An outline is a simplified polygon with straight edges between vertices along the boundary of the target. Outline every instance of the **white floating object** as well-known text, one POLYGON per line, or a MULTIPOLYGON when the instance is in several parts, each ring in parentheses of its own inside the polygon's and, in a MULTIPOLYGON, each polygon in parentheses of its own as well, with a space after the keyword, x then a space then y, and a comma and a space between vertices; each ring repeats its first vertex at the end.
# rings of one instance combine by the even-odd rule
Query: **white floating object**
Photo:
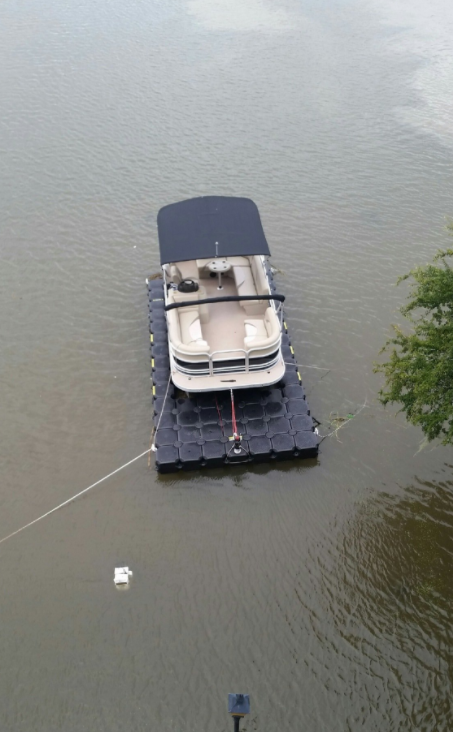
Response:
POLYGON ((115 585, 125 585, 129 584, 129 579, 134 574, 130 571, 128 567, 119 567, 114 569, 114 581, 115 585))

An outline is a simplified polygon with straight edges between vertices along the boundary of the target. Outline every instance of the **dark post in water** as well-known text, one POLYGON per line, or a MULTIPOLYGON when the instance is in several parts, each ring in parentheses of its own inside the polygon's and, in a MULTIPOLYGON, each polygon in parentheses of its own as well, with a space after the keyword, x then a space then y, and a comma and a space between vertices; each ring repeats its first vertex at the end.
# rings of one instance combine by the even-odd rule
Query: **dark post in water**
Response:
POLYGON ((250 712, 250 698, 248 694, 233 693, 228 695, 228 712, 232 715, 234 722, 234 732, 239 732, 240 719, 250 712))

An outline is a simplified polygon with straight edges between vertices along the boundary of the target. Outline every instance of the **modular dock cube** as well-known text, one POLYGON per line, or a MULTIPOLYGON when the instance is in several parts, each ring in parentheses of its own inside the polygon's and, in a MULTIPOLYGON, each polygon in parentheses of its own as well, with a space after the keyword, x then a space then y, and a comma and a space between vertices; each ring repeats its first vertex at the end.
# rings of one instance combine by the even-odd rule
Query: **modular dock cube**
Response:
MULTIPOLYGON (((149 303, 149 326, 150 336, 154 425, 159 425, 154 438, 157 471, 163 473, 229 465, 317 457, 319 441, 306 399, 285 322, 282 343, 283 356, 287 365, 284 377, 278 384, 270 387, 238 390, 234 392, 237 427, 242 438, 240 454, 235 454, 232 433, 231 395, 229 391, 185 394, 176 389, 170 379, 170 369, 162 279, 147 280, 149 303)), ((268 272, 274 293, 275 289, 271 272, 268 272)))

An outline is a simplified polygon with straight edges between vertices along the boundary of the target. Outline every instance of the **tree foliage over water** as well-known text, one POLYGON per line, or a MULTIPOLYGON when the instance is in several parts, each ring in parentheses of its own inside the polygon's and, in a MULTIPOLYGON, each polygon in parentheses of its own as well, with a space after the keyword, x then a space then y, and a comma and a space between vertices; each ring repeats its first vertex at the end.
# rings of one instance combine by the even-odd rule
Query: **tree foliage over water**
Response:
POLYGON ((408 303, 399 310, 412 323, 412 333, 406 334, 398 325, 393 325, 394 335, 387 342, 382 351, 388 355, 389 360, 375 367, 375 371, 385 374, 385 386, 379 393, 379 399, 383 404, 398 403, 410 423, 421 427, 428 441, 440 438, 443 444, 453 444, 453 272, 449 261, 453 254, 453 249, 439 250, 431 264, 414 268, 397 282, 411 280, 408 303))

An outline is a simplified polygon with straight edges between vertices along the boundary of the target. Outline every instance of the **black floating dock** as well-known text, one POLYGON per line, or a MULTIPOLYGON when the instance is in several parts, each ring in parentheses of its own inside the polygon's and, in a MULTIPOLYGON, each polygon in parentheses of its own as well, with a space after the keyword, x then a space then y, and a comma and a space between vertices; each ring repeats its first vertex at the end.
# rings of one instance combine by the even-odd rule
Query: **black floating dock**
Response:
MULTIPOLYGON (((308 406, 285 321, 282 342, 282 352, 287 365, 284 377, 277 385, 263 388, 234 390, 235 408, 238 430, 242 437, 240 454, 233 451, 231 400, 230 391, 187 394, 179 390, 169 381, 170 370, 162 279, 148 280, 149 316, 154 424, 157 429, 154 439, 157 471, 163 473, 228 465, 317 457, 319 441, 308 406)), ((273 292, 276 291, 271 273, 269 272, 273 292)))

